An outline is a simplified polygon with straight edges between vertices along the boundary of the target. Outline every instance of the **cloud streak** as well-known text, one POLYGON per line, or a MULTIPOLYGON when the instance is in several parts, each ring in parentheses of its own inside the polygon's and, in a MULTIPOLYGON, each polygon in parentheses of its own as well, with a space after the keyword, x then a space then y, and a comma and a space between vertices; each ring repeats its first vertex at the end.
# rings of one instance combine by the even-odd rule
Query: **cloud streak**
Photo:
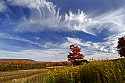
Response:
POLYGON ((17 26, 15 26, 15 31, 24 32, 30 31, 31 32, 40 32, 46 30, 53 30, 58 31, 62 30, 67 31, 69 30, 82 31, 89 34, 93 35, 97 35, 99 33, 103 30, 106 29, 110 31, 110 32, 114 34, 115 33, 121 32, 125 31, 125 27, 124 29, 125 24, 124 19, 125 21, 125 10, 124 12, 125 7, 122 7, 116 10, 114 10, 106 12, 105 13, 98 16, 96 16, 92 18, 89 17, 92 17, 86 14, 81 10, 78 9, 78 13, 74 13, 71 11, 69 11, 69 13, 63 16, 58 13, 60 12, 52 2, 49 2, 45 0, 28 0, 24 1, 16 0, 9 0, 8 3, 14 6, 19 6, 29 8, 30 12, 30 14, 29 18, 26 18, 24 14, 24 18, 23 16, 22 21, 19 22, 17 26))
POLYGON ((0 12, 4 12, 2 11, 6 10, 6 7, 3 2, 0 1, 0 12))
POLYGON ((84 28, 82 28, 83 25, 86 26, 86 27, 96 23, 96 21, 94 21, 90 18, 87 17, 83 11, 78 10, 78 13, 77 14, 73 14, 71 10, 69 13, 70 14, 65 14, 65 16, 59 15, 59 9, 56 9, 56 5, 52 5, 54 4, 51 2, 50 2, 43 0, 28 0, 24 1, 16 0, 9 0, 8 3, 14 6, 19 6, 29 8, 30 12, 30 14, 29 18, 26 18, 24 14, 24 17, 22 19, 21 23, 20 21, 19 23, 16 27, 15 31, 24 32, 30 31, 33 32, 39 32, 45 30, 57 30, 55 31, 64 30, 64 31, 71 30, 75 30, 87 32, 84 28))
POLYGON ((32 49, 30 50, 23 50, 19 52, 5 51, 0 51, 0 55, 3 55, 1 56, 0 57, 3 58, 13 58, 17 57, 18 58, 22 58, 33 59, 39 61, 66 61, 67 60, 66 56, 67 57, 66 53, 67 55, 67 52, 61 49, 54 49, 40 50, 32 49))
MULTIPOLYGON (((111 11, 103 14, 92 19, 98 20, 98 23, 97 24, 101 26, 101 25, 105 26, 103 27, 109 30, 109 31, 113 33, 114 32, 115 33, 124 32, 125 30, 125 26, 124 28, 125 24, 125 11, 124 10, 125 8, 123 7, 124 8, 120 8, 114 11, 111 11)), ((98 27, 97 25, 97 28, 101 30, 102 27, 98 27)))
MULTIPOLYGON (((92 59, 92 58, 97 60, 100 59, 112 59, 119 58, 118 54, 117 53, 109 52, 105 51, 107 50, 104 46, 105 46, 104 44, 106 43, 100 43, 84 42, 80 39, 76 38, 73 38, 67 37, 67 42, 65 42, 61 44, 54 44, 54 45, 53 47, 53 43, 49 43, 48 49, 39 50, 35 49, 23 50, 17 52, 9 51, 0 51, 1 58, 24 58, 33 59, 39 61, 67 61, 67 57, 69 50, 70 52, 69 45, 73 43, 78 43, 76 44, 80 45, 82 52, 85 56, 85 59, 90 60, 88 59, 92 59), (58 48, 53 48, 56 47, 58 48)), ((113 49, 108 50, 111 51, 113 49)), ((110 44, 109 45, 110 47, 110 44)))
POLYGON ((0 38, 8 39, 12 40, 16 40, 24 42, 31 44, 36 45, 42 48, 44 46, 41 44, 36 42, 23 38, 15 36, 12 36, 6 33, 7 34, 3 33, 0 33, 0 38))
MULTIPOLYGON (((112 56, 113 57, 117 57, 117 53, 115 48, 117 45, 117 38, 118 38, 124 35, 125 29, 125 8, 123 7, 120 8, 116 10, 112 10, 104 13, 98 16, 92 17, 84 12, 83 10, 79 10, 79 8, 77 13, 72 13, 74 12, 70 11, 64 15, 62 15, 60 14, 60 10, 51 2, 49 2, 45 0, 7 0, 7 4, 11 5, 9 6, 19 7, 23 10, 23 8, 28 8, 29 12, 29 17, 27 18, 24 12, 23 12, 24 14, 17 23, 14 23, 17 25, 13 25, 14 27, 14 31, 17 32, 32 32, 39 33, 45 30, 56 31, 81 31, 91 35, 98 36, 98 34, 103 33, 102 31, 106 29, 110 33, 109 37, 103 38, 101 39, 105 41, 103 42, 83 41, 83 40, 79 38, 65 37, 67 41, 60 44, 54 44, 49 42, 49 41, 44 45, 43 45, 40 43, 17 36, 13 36, 8 34, 9 33, 0 33, 0 38, 8 39, 12 40, 16 40, 20 41, 39 46, 41 48, 48 48, 45 50, 33 50, 35 49, 27 50, 23 50, 19 52, 0 51, 1 55, 11 56, 9 55, 16 55, 20 57, 22 57, 27 56, 24 58, 29 58, 27 57, 33 58, 37 60, 48 60, 53 61, 57 59, 58 60, 66 60, 67 52, 68 49, 67 49, 70 44, 75 43, 76 43, 82 47, 84 49, 81 51, 87 55, 94 56, 92 57, 98 58, 105 57, 105 59, 108 52, 109 56, 110 54, 115 54, 115 56, 112 55, 112 56), (58 47, 58 49, 54 48, 55 49, 51 49, 54 47, 58 47), (46 57, 50 57, 49 59, 46 57), (31 57, 29 56, 30 54, 31 56, 31 57), (100 55, 102 54, 103 56, 100 55)), ((5 3, 0 2, 0 12, 5 12, 2 10, 6 10, 6 6, 5 3)), ((34 37, 38 40, 40 39, 39 35, 38 37, 34 37)), ((9 21, 11 22, 11 17, 10 15, 9 21)), ((5 14, 8 16, 9 16, 9 14, 5 14)), ((86 57, 90 58, 89 56, 86 57)), ((8 10, 11 11, 11 9, 8 10)), ((108 58, 111 58, 111 55, 110 57, 108 58)), ((13 31, 13 26, 12 29, 13 31)))
POLYGON ((13 1, 12 4, 15 5, 19 5, 20 2, 20 6, 26 6, 30 8, 30 17, 29 19, 23 18, 25 19, 21 22, 20 22, 15 31, 21 31, 26 32, 24 31, 38 32, 46 30, 54 30, 58 31, 62 30, 66 31, 69 30, 82 31, 89 34, 94 35, 98 35, 96 34, 101 33, 102 30, 106 29, 112 33, 112 34, 121 32, 125 31, 125 27, 124 29, 125 24, 124 19, 125 21, 125 14, 124 7, 119 9, 107 12, 99 16, 93 17, 94 18, 89 18, 89 15, 87 15, 82 11, 78 10, 78 13, 76 14, 72 13, 72 11, 69 11, 69 14, 65 14, 65 16, 63 16, 59 15, 59 11, 53 3, 45 1, 46 0, 39 1, 33 0, 29 0, 25 1, 26 2, 18 1, 13 1), (31 2, 29 3, 28 1, 29 1, 31 2), (44 3, 41 2, 43 1, 44 3))

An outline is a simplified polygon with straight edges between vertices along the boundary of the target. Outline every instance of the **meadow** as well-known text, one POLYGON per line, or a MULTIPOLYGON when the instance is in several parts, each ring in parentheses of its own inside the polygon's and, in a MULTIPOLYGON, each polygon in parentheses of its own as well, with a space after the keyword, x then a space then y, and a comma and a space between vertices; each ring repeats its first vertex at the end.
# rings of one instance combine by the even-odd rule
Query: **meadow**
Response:
POLYGON ((0 59, 0 72, 5 71, 21 70, 34 69, 44 69, 48 67, 57 66, 65 66, 72 63, 68 62, 40 62, 28 59, 0 59))
POLYGON ((44 78, 42 77, 45 77, 46 73, 48 70, 46 69, 31 69, 29 70, 21 70, 11 71, 1 72, 0 75, 0 83, 42 83, 44 78))
MULTIPOLYGON (((51 69, 46 69, 48 68, 43 69, 39 69, 25 70, 21 70, 11 71, 1 72, 0 77, 0 81, 4 83, 125 83, 125 59, 123 58, 115 60, 105 60, 91 61, 88 63, 82 63, 82 65, 77 66, 53 66, 53 68, 51 69)), ((51 62, 49 64, 53 65, 51 63, 51 62)), ((57 63, 55 64, 57 65, 57 63)))
POLYGON ((58 66, 59 68, 59 66, 63 67, 61 66, 65 66, 72 63, 68 62, 40 62, 28 59, 0 59, 0 83, 42 83, 46 81, 44 80, 47 74, 48 70, 50 70, 51 68, 51 70, 58 66))
POLYGON ((117 60, 111 60, 113 61, 107 60, 92 61, 89 63, 83 63, 83 64, 79 66, 69 67, 64 67, 57 69, 52 70, 48 72, 48 77, 47 75, 46 83, 125 83, 125 59, 119 59, 117 60))

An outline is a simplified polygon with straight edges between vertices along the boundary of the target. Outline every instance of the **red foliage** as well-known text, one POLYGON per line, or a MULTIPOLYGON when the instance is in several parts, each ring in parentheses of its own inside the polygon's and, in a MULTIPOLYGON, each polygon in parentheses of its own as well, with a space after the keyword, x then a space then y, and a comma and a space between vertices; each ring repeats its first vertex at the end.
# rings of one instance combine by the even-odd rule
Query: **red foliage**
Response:
POLYGON ((120 55, 121 58, 122 56, 125 57, 125 37, 122 37, 118 39, 118 47, 117 45, 118 52, 120 55))
POLYGON ((68 58, 69 62, 70 60, 73 65, 74 65, 75 62, 78 62, 84 59, 84 55, 79 52, 81 52, 81 48, 79 47, 77 46, 79 45, 73 44, 71 45, 70 46, 71 52, 69 52, 68 58))

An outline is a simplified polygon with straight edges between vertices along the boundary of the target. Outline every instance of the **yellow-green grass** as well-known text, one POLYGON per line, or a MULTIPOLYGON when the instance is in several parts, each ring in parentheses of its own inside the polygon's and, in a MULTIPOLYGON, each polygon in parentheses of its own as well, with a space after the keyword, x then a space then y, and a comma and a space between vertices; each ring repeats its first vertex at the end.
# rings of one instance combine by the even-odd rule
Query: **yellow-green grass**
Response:
POLYGON ((1 72, 0 75, 0 83, 125 83, 125 59, 120 59, 116 60, 112 60, 114 61, 106 60, 92 61, 89 63, 83 63, 82 65, 78 66, 73 66, 75 67, 70 66, 70 67, 65 66, 61 66, 52 68, 48 68, 51 70, 46 69, 24 70, 15 71, 1 72))
POLYGON ((125 59, 118 59, 120 60, 109 61, 109 60, 93 61, 89 63, 83 63, 83 65, 72 67, 64 67, 55 69, 48 72, 48 77, 47 75, 46 83, 125 83, 125 59))

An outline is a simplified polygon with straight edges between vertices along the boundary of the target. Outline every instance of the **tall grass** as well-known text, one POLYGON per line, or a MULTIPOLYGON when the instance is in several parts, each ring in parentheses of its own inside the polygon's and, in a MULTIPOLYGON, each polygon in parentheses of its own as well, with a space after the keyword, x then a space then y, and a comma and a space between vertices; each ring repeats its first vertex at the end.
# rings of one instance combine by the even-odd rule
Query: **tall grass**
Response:
MULTIPOLYGON (((40 70, 33 72, 26 71, 26 73, 22 74, 23 72, 19 75, 17 72, 18 77, 13 77, 12 75, 12 79, 10 76, 7 80, 7 77, 3 78, 1 78, 1 83, 2 83, 2 81, 6 83, 125 83, 125 59, 120 59, 118 60, 111 61, 109 60, 91 61, 90 63, 83 63, 82 65, 78 66, 71 67, 73 66, 68 67, 66 66, 58 67, 52 70, 50 69, 49 71, 48 69, 44 70, 40 70)), ((49 64, 51 64, 50 62, 49 64)))
POLYGON ((52 70, 48 72, 48 76, 46 80, 46 83, 125 83, 125 59, 121 59, 119 60, 111 61, 107 60, 99 61, 93 61, 89 63, 83 63, 83 65, 72 67, 64 67, 57 69, 52 70))

